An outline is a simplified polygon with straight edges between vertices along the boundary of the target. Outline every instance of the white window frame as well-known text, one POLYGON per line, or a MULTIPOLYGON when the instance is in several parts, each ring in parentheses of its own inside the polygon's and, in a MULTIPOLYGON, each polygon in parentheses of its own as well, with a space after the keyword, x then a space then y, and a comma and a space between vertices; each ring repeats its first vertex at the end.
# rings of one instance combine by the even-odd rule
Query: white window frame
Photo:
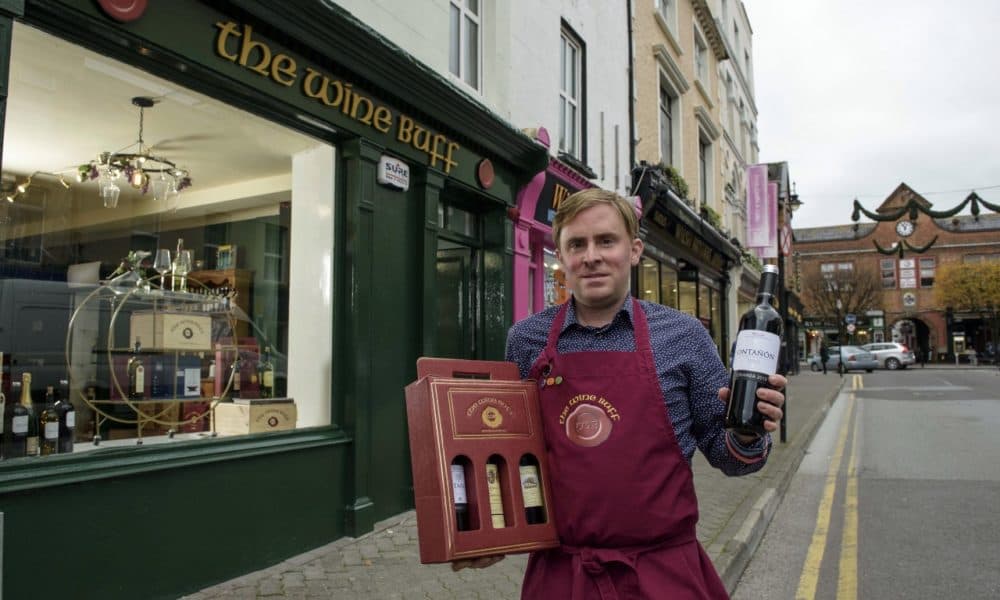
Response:
POLYGON ((582 43, 573 32, 564 27, 561 31, 560 49, 559 136, 559 150, 582 160, 582 122, 583 100, 582 96, 583 52, 583 47, 582 43), (575 59, 570 57, 566 49, 573 49, 575 59), (573 78, 572 83, 567 76, 572 72, 573 78), (570 106, 574 109, 572 117, 569 110, 570 106), (572 139, 568 142, 568 134, 572 134, 572 139))
POLYGON ((483 35, 482 18, 483 0, 477 1, 478 13, 468 7, 469 0, 450 0, 449 17, 449 71, 454 78, 477 92, 481 92, 482 88, 483 44, 483 35), (467 57, 470 44, 469 37, 469 22, 476 26, 477 35, 475 45, 475 74, 474 81, 470 81, 470 66, 467 57), (457 33, 452 29, 452 15, 458 11, 459 25, 457 33), (458 65, 452 64, 452 53, 456 44, 458 48, 458 65))
POLYGON ((694 62, 695 78, 703 82, 707 90, 708 78, 708 45, 698 28, 694 26, 694 41, 695 45, 694 56, 694 62))
POLYGON ((934 286, 934 283, 936 271, 936 259, 933 257, 921 257, 918 261, 918 274, 919 284, 921 288, 929 288, 934 286), (925 279, 929 279, 929 282, 925 284, 925 279))
POLYGON ((663 20, 671 32, 676 31, 677 13, 677 0, 657 0, 657 4, 656 8, 658 14, 663 20))

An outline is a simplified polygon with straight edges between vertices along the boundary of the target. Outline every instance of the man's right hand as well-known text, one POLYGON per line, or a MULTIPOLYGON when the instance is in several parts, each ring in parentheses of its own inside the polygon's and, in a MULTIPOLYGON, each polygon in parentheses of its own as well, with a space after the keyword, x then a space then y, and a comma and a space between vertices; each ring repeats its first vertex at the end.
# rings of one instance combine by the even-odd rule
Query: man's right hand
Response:
POLYGON ((494 556, 489 556, 453 561, 451 565, 452 570, 456 572, 466 568, 474 568, 479 569, 491 566, 501 561, 506 555, 496 555, 494 556))

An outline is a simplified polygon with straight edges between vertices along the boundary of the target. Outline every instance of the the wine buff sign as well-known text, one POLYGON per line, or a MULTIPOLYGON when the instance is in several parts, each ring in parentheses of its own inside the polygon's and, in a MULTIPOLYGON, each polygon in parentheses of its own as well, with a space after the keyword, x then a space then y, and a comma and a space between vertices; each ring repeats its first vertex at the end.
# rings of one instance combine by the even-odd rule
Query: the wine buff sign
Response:
POLYGON ((612 421, 619 421, 622 417, 612 403, 606 399, 592 394, 579 394, 570 399, 563 408, 559 417, 559 424, 565 426, 565 432, 568 439, 579 446, 590 447, 599 445, 609 438, 613 426, 612 421))
POLYGON ((307 97, 379 132, 393 135, 400 142, 427 154, 429 166, 443 169, 447 175, 458 164, 454 155, 461 146, 444 135, 427 129, 412 118, 375 101, 353 88, 353 84, 333 77, 309 65, 300 66, 294 58, 284 53, 274 53, 269 45, 253 38, 252 26, 229 21, 220 21, 215 24, 219 31, 216 38, 215 51, 217 55, 286 87, 298 84, 301 92, 307 97))

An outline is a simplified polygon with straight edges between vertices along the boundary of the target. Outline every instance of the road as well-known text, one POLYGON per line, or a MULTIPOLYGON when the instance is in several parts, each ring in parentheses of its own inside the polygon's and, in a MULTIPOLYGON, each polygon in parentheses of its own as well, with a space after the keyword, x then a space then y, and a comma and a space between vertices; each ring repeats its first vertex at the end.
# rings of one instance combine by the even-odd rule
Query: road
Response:
POLYGON ((994 371, 912 369, 850 376, 847 385, 827 414, 759 547, 733 594, 733 600, 949 598, 967 600, 1000 598, 1000 410, 1000 376, 994 371))

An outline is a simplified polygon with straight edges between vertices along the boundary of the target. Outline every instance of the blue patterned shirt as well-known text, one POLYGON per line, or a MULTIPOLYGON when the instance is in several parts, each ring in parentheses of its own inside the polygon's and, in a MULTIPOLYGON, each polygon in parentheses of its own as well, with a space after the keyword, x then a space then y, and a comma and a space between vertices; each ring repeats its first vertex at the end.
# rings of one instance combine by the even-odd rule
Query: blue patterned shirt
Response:
MULTIPOLYGON (((700 449, 711 464, 729 475, 741 475, 755 472, 763 466, 771 440, 768 434, 750 445, 741 445, 723 429, 725 405, 718 397, 718 389, 728 385, 728 374, 705 327, 695 318, 669 307, 645 301, 639 301, 647 317, 655 366, 668 413, 680 448, 689 465, 696 447, 700 449), (745 458, 740 459, 733 451, 745 458)), ((632 322, 633 305, 629 297, 610 323, 600 328, 584 326, 576 321, 574 300, 570 300, 566 321, 560 333, 557 349, 560 354, 585 351, 635 351, 635 343, 632 322)), ((546 345, 548 333, 560 306, 553 306, 514 324, 507 333, 506 360, 517 363, 522 378, 526 378, 532 366, 546 345)))

